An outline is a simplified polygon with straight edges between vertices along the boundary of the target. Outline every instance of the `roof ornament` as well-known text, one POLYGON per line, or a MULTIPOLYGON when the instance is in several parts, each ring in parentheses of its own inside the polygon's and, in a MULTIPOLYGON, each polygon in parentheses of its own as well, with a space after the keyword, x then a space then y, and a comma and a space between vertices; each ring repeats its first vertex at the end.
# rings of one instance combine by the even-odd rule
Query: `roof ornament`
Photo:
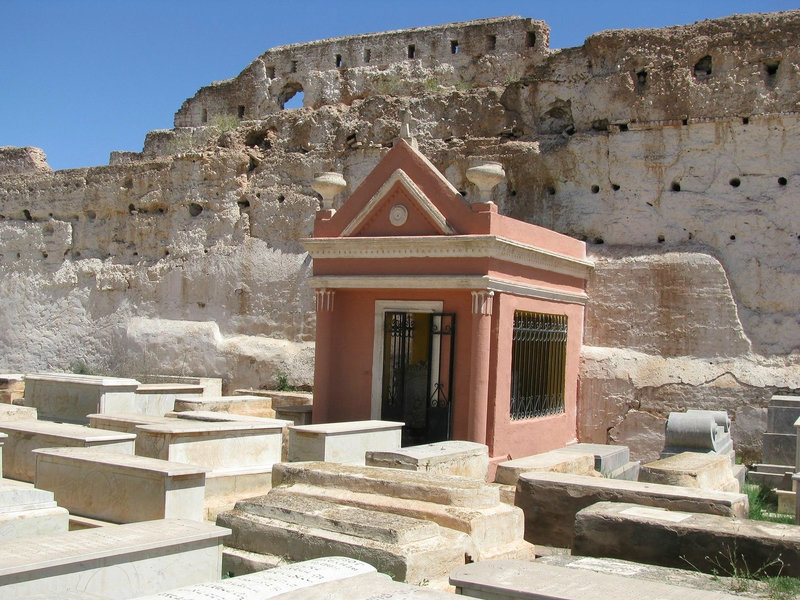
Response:
POLYGON ((327 211, 333 211, 333 198, 347 186, 346 182, 341 174, 334 172, 323 172, 315 175, 311 185, 312 189, 322 197, 322 210, 327 211))
POLYGON ((467 179, 479 189, 480 195, 480 202, 491 203, 492 190, 505 179, 506 174, 501 163, 497 162, 486 161, 467 169, 466 174, 467 179))
POLYGON ((399 138, 405 141, 413 148, 418 149, 418 144, 415 138, 411 134, 411 120, 412 116, 410 110, 405 110, 402 115, 402 122, 400 130, 399 138))

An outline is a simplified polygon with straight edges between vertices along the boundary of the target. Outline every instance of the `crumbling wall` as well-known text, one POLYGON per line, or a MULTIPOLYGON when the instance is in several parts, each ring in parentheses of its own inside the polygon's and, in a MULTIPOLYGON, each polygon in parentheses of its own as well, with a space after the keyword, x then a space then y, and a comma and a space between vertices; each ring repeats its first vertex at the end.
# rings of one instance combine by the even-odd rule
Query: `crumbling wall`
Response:
POLYGON ((0 370, 70 369, 74 364, 117 374, 161 371, 225 377, 228 387, 272 385, 281 373, 297 386, 313 383, 314 299, 305 282, 311 265, 299 242, 311 229, 318 200, 309 185, 316 171, 341 171, 349 184, 338 203, 356 188, 397 136, 406 112, 421 149, 469 201, 477 193, 464 174, 475 158, 501 161, 508 177, 493 193, 502 213, 586 240, 597 267, 589 282, 579 400, 579 435, 585 441, 629 443, 636 458, 650 458, 659 450, 669 410, 724 408, 733 416, 736 448, 751 460, 757 458, 769 394, 800 389, 800 260, 800 164, 800 87, 798 83, 800 11, 767 15, 739 16, 672 29, 600 32, 578 49, 546 50, 546 25, 525 19, 504 19, 318 42, 269 50, 232 81, 204 88, 177 113, 175 130, 150 132, 141 153, 113 153, 110 166, 51 173, 37 168, 0 174, 0 277, 4 310, 0 312, 0 370), (272 83, 296 75, 306 94, 306 108, 280 111, 272 83), (495 53, 473 50, 495 33, 495 53), (420 54, 412 60, 401 55, 411 43, 420 54), (260 74, 274 62, 275 78, 260 74))

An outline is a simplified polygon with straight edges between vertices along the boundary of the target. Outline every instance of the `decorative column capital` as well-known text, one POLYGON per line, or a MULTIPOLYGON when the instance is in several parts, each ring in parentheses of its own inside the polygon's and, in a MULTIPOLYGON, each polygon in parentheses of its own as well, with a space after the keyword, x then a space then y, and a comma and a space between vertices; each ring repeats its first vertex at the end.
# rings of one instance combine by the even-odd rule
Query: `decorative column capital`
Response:
POLYGON ((315 289, 316 301, 316 312, 332 312, 334 309, 334 304, 335 290, 324 288, 315 289))
POLYGON ((494 291, 486 290, 481 290, 477 291, 472 291, 472 313, 477 315, 488 316, 492 315, 494 291))

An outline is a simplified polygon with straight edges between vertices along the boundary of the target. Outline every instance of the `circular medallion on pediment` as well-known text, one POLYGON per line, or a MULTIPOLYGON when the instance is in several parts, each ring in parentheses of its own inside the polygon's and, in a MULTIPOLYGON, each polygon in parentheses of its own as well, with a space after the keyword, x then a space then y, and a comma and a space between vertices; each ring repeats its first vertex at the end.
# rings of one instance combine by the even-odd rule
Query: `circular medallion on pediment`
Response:
POLYGON ((389 219, 391 224, 397 227, 404 225, 406 223, 408 216, 408 211, 406 207, 401 204, 395 204, 391 209, 389 215, 389 219))

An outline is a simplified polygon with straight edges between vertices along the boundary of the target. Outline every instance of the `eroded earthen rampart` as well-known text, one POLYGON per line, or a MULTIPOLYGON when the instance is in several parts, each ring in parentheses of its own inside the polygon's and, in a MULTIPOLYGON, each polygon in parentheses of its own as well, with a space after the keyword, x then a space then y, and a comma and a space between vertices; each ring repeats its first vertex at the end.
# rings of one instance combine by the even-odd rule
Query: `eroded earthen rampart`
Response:
POLYGON ((14 371, 77 368, 116 373, 171 372, 224 376, 229 387, 270 385, 280 373, 296 385, 311 385, 314 330, 313 297, 305 282, 311 265, 298 240, 309 235, 319 201, 309 185, 316 171, 342 171, 351 193, 398 135, 406 111, 420 148, 468 199, 476 194, 464 172, 476 158, 502 161, 508 177, 494 192, 500 212, 586 240, 597 267, 589 285, 580 394, 582 440, 629 443, 638 457, 652 456, 669 410, 715 407, 732 413, 739 452, 756 453, 770 393, 799 389, 800 311, 800 164, 800 11, 735 17, 657 30, 608 31, 591 36, 582 47, 549 51, 547 25, 530 19, 508 18, 329 40, 269 49, 233 79, 202 88, 177 111, 174 130, 149 132, 142 152, 114 152, 109 166, 51 172, 35 149, 0 149, 0 279, 3 283, 0 369, 14 371), (281 110, 290 96, 303 91, 304 109, 281 110))

